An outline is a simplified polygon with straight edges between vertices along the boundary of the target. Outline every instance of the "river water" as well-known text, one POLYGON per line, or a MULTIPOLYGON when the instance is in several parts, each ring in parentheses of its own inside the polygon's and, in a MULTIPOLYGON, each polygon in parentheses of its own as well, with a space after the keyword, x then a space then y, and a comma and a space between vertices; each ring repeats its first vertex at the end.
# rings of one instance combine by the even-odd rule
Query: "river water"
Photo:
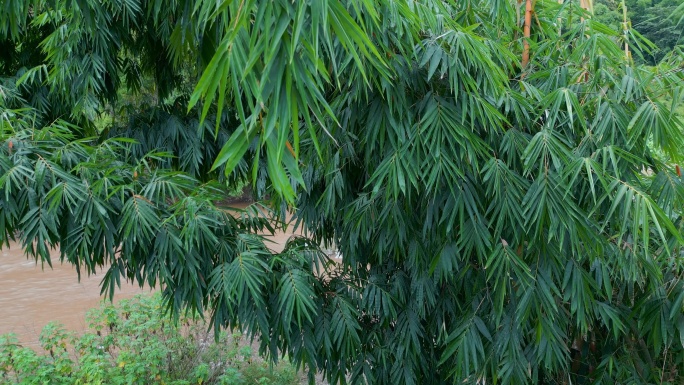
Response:
MULTIPOLYGON (((85 314, 88 309, 98 306, 101 300, 99 283, 104 276, 104 271, 91 276, 82 275, 79 283, 75 269, 71 264, 59 264, 59 253, 56 249, 52 255, 53 265, 52 270, 47 264, 43 268, 32 259, 27 259, 19 244, 12 243, 9 248, 1 248, 0 253, 0 334, 16 333, 21 343, 27 346, 38 346, 38 338, 43 327, 50 321, 60 322, 68 329, 74 331, 82 331, 86 329, 85 314)), ((135 285, 122 282, 122 288, 115 293, 114 302, 124 298, 129 298, 140 293, 150 292, 150 288, 141 288, 135 285)), ((291 234, 279 233, 269 238, 274 242, 266 245, 274 251, 281 251, 291 234)))
MULTIPOLYGON (((85 314, 87 310, 98 305, 101 299, 99 284, 104 275, 104 272, 89 276, 82 275, 80 282, 73 266, 59 263, 59 252, 55 250, 52 256, 53 262, 52 270, 47 264, 43 268, 32 259, 27 259, 19 244, 11 244, 10 249, 4 248, 0 251, 0 334, 16 333, 20 341, 26 345, 37 345, 41 329, 50 321, 56 321, 65 325, 68 330, 80 331, 86 329, 85 314)), ((122 288, 115 294, 115 300, 150 291, 130 284, 122 283, 122 288)))

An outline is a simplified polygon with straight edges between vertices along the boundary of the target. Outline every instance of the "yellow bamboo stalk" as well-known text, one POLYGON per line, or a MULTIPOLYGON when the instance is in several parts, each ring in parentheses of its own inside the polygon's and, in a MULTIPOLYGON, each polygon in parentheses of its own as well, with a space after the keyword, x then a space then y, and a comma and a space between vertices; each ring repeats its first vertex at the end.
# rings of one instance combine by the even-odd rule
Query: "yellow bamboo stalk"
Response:
POLYGON ((523 69, 526 68, 529 62, 530 51, 529 40, 531 32, 532 10, 532 0, 526 0, 525 13, 525 19, 523 33, 523 42, 522 65, 523 69))

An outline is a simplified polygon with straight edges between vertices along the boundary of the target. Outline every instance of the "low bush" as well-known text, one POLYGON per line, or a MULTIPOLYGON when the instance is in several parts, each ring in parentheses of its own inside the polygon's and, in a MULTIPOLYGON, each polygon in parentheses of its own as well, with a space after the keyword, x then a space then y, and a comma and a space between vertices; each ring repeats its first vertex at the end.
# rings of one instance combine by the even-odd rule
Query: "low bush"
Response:
POLYGON ((213 333, 206 332, 206 326, 198 317, 188 316, 182 317, 177 324, 164 315, 158 295, 148 295, 120 301, 117 305, 105 304, 89 312, 87 317, 90 330, 78 335, 67 331, 58 324, 51 323, 44 328, 40 336, 41 352, 22 346, 15 335, 0 335, 0 383, 9 385, 22 384, 86 384, 90 385, 107 384, 153 384, 176 385, 207 384, 251 384, 292 385, 301 383, 298 374, 292 366, 284 362, 276 366, 272 366, 253 353, 251 345, 238 333, 223 333, 216 342, 213 333))

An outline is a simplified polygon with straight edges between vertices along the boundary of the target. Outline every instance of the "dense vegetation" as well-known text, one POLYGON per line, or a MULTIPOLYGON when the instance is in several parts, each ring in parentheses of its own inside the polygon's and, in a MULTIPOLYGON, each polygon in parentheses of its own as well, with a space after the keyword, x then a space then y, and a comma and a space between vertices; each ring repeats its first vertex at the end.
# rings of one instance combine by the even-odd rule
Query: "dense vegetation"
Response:
POLYGON ((629 25, 616 31, 595 19, 575 1, 509 2, 494 0, 440 1, 339 0, 287 2, 188 0, 165 1, 5 0, 13 16, 0 19, 0 43, 11 54, 3 55, 0 112, 0 236, 4 244, 17 236, 31 257, 50 263, 50 248, 59 246, 61 257, 87 271, 109 265, 102 289, 111 293, 122 278, 161 287, 165 305, 177 318, 184 309, 209 313, 215 328, 235 327, 258 339, 261 352, 321 371, 333 383, 411 384, 472 383, 679 383, 684 366, 684 284, 682 277, 684 186, 680 168, 684 139, 682 118, 673 112, 684 100, 684 69, 678 48, 654 67, 637 64, 644 41, 629 25), (236 213, 221 203, 229 185, 248 178, 264 203, 236 213), (289 210, 305 234, 291 240, 282 253, 272 253, 260 234, 284 227, 289 210), (150 95, 151 103, 121 110, 120 93, 150 95), (338 247, 344 262, 332 265, 320 247, 338 247), (103 113, 113 120, 99 133, 96 121, 103 113))
POLYGON ((646 40, 639 39, 644 51, 643 57, 638 57, 637 60, 653 65, 658 63, 680 45, 684 45, 684 3, 680 0, 627 0, 623 1, 611 0, 598 0, 595 4, 594 14, 597 20, 616 30, 622 30, 625 13, 623 7, 626 7, 627 20, 636 32, 643 36, 646 40))
POLYGON ((299 385, 300 381, 293 367, 286 364, 273 367, 255 355, 247 340, 239 334, 221 333, 217 341, 206 333, 206 327, 197 315, 186 315, 180 322, 181 327, 176 327, 164 316, 159 295, 123 300, 116 306, 109 304, 91 310, 88 315, 89 331, 77 336, 66 331, 57 324, 48 324, 43 330, 40 337, 41 349, 37 352, 28 347, 22 347, 13 335, 0 336, 0 382, 5 385, 43 384, 58 385, 89 384, 119 384, 214 385, 299 385))

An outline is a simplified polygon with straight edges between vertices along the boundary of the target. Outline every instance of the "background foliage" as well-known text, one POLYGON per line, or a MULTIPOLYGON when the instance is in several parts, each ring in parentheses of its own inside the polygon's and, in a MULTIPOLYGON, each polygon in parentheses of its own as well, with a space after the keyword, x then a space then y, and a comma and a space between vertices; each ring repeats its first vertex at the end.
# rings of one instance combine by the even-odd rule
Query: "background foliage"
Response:
MULTIPOLYGON (((654 65, 659 62, 679 45, 684 44, 684 3, 680 0, 645 1, 627 0, 624 3, 627 8, 628 19, 632 27, 652 43, 655 47, 650 47, 644 55, 643 62, 654 65)), ((595 15, 596 19, 616 30, 622 29, 623 16, 622 1, 600 0, 595 3, 595 15)))
POLYGON ((495 0, 435 1, 330 0, 322 2, 188 1, 163 2, 11 1, 14 18, 2 18, 2 37, 18 54, 3 67, 0 163, 0 225, 3 243, 17 236, 29 255, 49 263, 49 248, 60 245, 61 257, 90 272, 97 266, 110 266, 102 287, 111 293, 122 278, 162 287, 165 306, 178 317, 183 308, 210 313, 215 327, 237 327, 258 339, 261 352, 319 370, 333 383, 590 383, 671 383, 680 381, 684 363, 684 289, 682 281, 682 117, 673 112, 684 100, 681 50, 675 49, 654 67, 637 65, 649 44, 634 28, 616 31, 573 2, 537 1, 530 38, 531 62, 523 67, 522 3, 495 0), (120 89, 152 94, 153 106, 136 106, 100 134, 86 124, 103 111, 115 111, 120 89), (236 212, 220 204, 226 190, 227 182, 248 178, 267 203, 236 212), (260 234, 285 227, 288 209, 305 235, 291 239, 282 253, 273 253, 260 234), (338 247, 344 262, 331 265, 319 245, 338 247), (45 104, 33 102, 42 91, 47 95, 45 104))

